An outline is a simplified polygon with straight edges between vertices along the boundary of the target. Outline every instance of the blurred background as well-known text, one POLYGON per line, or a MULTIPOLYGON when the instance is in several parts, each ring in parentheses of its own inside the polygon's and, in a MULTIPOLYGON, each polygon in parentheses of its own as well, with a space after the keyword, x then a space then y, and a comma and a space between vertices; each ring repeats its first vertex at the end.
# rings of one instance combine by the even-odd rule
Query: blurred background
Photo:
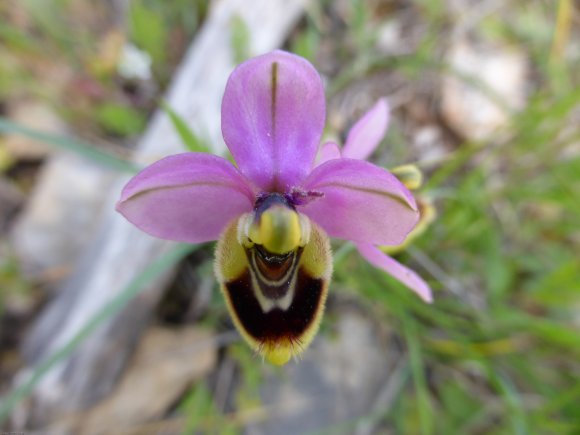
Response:
POLYGON ((280 1, 112 0, 1 0, 0 5, 0 413, 0 430, 26 433, 147 434, 565 434, 580 433, 580 78, 580 3, 572 0, 367 0, 280 1), (219 135, 219 103, 226 77, 237 62, 280 46, 309 59, 324 77, 328 101, 326 137, 343 142, 350 126, 381 97, 387 97, 392 111, 388 134, 370 160, 388 169, 411 162, 424 171, 425 183, 415 194, 435 216, 422 233, 392 255, 424 276, 434 290, 435 302, 427 306, 392 278, 366 264, 351 245, 334 241, 335 271, 321 332, 300 360, 278 369, 263 362, 241 341, 228 316, 213 273, 213 244, 191 247, 158 242, 131 229, 111 210, 125 180, 142 164, 185 149, 224 150, 219 135))

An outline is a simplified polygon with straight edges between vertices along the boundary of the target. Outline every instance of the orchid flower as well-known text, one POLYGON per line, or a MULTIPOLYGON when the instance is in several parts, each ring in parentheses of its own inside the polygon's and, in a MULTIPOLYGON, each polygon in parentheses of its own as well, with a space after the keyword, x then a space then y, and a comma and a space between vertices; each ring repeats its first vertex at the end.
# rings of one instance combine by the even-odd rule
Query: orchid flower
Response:
POLYGON ((185 153, 167 157, 142 170, 123 189, 116 209, 140 229, 156 237, 190 243, 198 243, 217 240, 215 272, 234 323, 249 345, 274 364, 284 364, 308 346, 318 330, 325 304, 332 272, 332 258, 328 236, 352 241, 370 263, 386 271, 415 291, 426 301, 432 300, 430 290, 418 276, 378 250, 375 245, 400 245, 419 220, 417 204, 408 189, 388 171, 363 160, 382 127, 363 120, 359 129, 354 127, 340 158, 330 159, 314 167, 314 162, 325 122, 325 97, 321 77, 307 60, 287 52, 275 51, 241 63, 229 77, 222 102, 222 134, 237 166, 220 157, 203 153, 185 153))

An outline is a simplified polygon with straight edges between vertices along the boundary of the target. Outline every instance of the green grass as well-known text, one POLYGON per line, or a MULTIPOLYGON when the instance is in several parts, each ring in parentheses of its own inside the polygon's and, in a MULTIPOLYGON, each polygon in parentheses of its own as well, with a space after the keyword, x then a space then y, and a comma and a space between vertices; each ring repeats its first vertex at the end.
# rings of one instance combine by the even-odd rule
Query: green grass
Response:
POLYGON ((114 170, 132 173, 136 173, 139 169, 138 166, 126 160, 116 156, 111 153, 104 151, 93 145, 68 137, 61 136, 34 130, 11 121, 0 116, 0 134, 16 134, 24 136, 28 138, 40 141, 60 149, 72 152, 114 170))

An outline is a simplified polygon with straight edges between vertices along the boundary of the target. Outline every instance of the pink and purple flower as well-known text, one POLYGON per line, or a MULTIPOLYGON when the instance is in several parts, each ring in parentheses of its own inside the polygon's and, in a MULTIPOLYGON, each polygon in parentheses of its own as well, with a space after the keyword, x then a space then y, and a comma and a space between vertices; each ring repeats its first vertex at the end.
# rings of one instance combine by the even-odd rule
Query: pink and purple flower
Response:
POLYGON ((332 271, 332 261, 328 236, 353 241, 364 258, 402 282, 428 303, 432 300, 430 288, 418 275, 382 252, 377 245, 400 245, 420 219, 417 203, 408 189, 389 171, 365 161, 383 137, 387 126, 388 108, 382 99, 353 127, 342 150, 334 143, 325 144, 315 162, 325 122, 325 97, 321 77, 307 60, 287 52, 275 51, 246 61, 237 67, 228 79, 222 103, 222 134, 237 166, 218 156, 202 153, 186 153, 167 157, 142 170, 123 189, 116 209, 140 229, 156 237, 190 243, 200 243, 219 239, 216 255, 215 271, 234 322, 249 344, 273 363, 282 364, 305 349, 317 331, 323 311, 332 271))

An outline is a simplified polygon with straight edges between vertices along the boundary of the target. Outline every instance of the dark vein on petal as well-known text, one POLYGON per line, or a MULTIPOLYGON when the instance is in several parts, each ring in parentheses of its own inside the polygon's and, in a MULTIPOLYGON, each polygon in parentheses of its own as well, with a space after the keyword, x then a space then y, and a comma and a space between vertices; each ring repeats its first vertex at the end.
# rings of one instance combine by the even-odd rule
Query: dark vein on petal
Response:
POLYGON ((405 198, 395 194, 383 191, 377 189, 358 187, 350 185, 339 183, 325 183, 316 186, 316 189, 320 189, 322 187, 333 187, 344 188, 381 196, 386 196, 392 199, 409 208, 414 211, 418 211, 418 209, 414 208, 405 198))
POLYGON ((197 183, 192 183, 180 184, 169 186, 154 187, 143 190, 135 193, 124 200, 120 202, 123 203, 129 200, 133 200, 137 197, 145 195, 152 192, 191 187, 200 186, 222 187, 229 188, 238 192, 248 197, 248 193, 239 189, 236 185, 231 183, 209 182, 201 182, 197 183))
POLYGON ((274 166, 273 170, 274 178, 273 182, 275 186, 278 184, 277 179, 278 167, 277 169, 278 157, 278 152, 276 144, 276 109, 277 97, 278 75, 278 63, 273 61, 271 69, 271 123, 272 121, 271 129, 271 133, 272 155, 274 166))
POLYGON ((275 125, 276 127, 276 106, 277 96, 278 74, 278 63, 273 61, 271 72, 271 107, 272 129, 272 136, 273 142, 275 142, 276 130, 275 125))

